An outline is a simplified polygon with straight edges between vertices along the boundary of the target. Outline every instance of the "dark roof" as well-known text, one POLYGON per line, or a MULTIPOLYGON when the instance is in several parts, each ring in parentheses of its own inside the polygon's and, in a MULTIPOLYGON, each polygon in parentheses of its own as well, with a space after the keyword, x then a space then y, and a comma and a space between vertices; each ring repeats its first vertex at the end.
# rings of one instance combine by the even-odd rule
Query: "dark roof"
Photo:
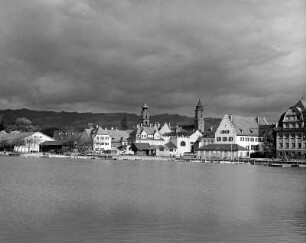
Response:
POLYGON ((164 136, 178 136, 182 137, 180 136, 188 137, 192 135, 192 134, 196 132, 194 131, 181 131, 177 132, 165 133, 164 136))
POLYGON ((43 146, 59 146, 63 145, 63 141, 46 141, 41 144, 43 146))
POLYGON ((249 150, 237 144, 207 144, 209 145, 205 145, 198 149, 198 150, 203 151, 247 151, 249 150))
MULTIPOLYGON (((204 118, 204 135, 207 132, 211 132, 215 133, 222 119, 220 118, 216 118, 206 117, 208 118, 204 118)), ((195 130, 195 126, 190 124, 188 125, 181 125, 182 129, 189 131, 195 130)))
POLYGON ((171 142, 166 143, 168 144, 163 145, 169 149, 177 149, 176 145, 174 144, 170 141, 171 142))
POLYGON ((148 150, 152 149, 152 148, 149 143, 133 143, 132 146, 133 146, 138 150, 148 150))

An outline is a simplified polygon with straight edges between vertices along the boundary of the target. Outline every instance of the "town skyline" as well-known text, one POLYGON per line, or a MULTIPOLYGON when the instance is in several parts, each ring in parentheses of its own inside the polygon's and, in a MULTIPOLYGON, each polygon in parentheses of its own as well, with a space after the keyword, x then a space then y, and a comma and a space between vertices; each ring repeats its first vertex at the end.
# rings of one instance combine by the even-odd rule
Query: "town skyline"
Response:
POLYGON ((193 117, 195 105, 200 97, 204 108, 205 117, 220 117, 227 113, 246 116, 266 116, 269 122, 277 122, 281 113, 300 98, 306 96, 306 32, 306 2, 301 0, 269 2, 260 0, 204 1, 105 1, 84 0, 66 1, 62 0, 52 1, 29 0, 26 4, 22 1, 5 1, 0 2, 0 29, 2 36, 0 43, 0 110, 24 108, 34 110, 105 113, 123 112, 139 114, 142 103, 147 100, 152 114, 179 114, 193 117))

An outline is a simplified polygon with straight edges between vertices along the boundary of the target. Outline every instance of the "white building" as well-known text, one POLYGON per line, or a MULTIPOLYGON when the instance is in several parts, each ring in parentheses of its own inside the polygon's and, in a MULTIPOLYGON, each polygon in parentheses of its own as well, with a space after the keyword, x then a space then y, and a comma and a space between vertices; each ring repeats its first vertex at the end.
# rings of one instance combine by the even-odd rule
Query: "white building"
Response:
POLYGON ((100 152, 100 153, 104 151, 111 150, 111 138, 108 134, 100 133, 99 130, 98 131, 93 137, 93 151, 96 152, 100 152))
POLYGON ((219 126, 216 131, 215 136, 215 144, 232 144, 232 145, 236 144, 242 146, 248 150, 245 152, 240 152, 245 154, 239 154, 240 157, 250 156, 251 153, 258 152, 263 152, 263 138, 260 132, 260 125, 268 125, 268 123, 264 117, 245 117, 226 114, 223 117, 219 126))
POLYGON ((14 151, 20 153, 36 153, 40 152, 40 144, 41 144, 46 141, 55 141, 54 139, 40 132, 16 132, 12 133, 0 134, 0 141, 5 141, 9 144, 13 145, 14 147, 14 151))
POLYGON ((176 133, 168 134, 170 140, 176 147, 176 154, 177 156, 181 156, 185 154, 183 153, 188 153, 193 152, 195 143, 202 135, 202 133, 198 130, 194 131, 188 132, 181 131, 176 133))

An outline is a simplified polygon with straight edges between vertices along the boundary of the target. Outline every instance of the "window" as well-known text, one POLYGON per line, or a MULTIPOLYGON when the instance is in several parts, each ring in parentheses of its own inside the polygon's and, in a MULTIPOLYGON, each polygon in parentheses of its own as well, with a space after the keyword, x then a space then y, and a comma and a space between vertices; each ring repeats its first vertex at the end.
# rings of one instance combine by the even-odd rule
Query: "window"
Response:
POLYGON ((289 146, 289 143, 286 143, 286 147, 288 150, 289 146))
POLYGON ((247 147, 245 148, 249 150, 249 146, 245 146, 247 147))
POLYGON ((254 139, 255 138, 250 138, 250 142, 251 140, 253 143, 254 139))
POLYGON ((255 142, 258 142, 258 138, 255 138, 255 142))
POLYGON ((233 141, 233 137, 229 137, 229 141, 233 141))
POLYGON ((298 148, 301 149, 301 143, 298 143, 298 148))
POLYGON ((242 137, 241 136, 240 141, 244 141, 244 137, 242 137))
POLYGON ((283 143, 279 143, 279 148, 282 148, 283 147, 283 143))
POLYGON ((217 137, 217 141, 221 141, 221 137, 217 137))
POLYGON ((249 138, 245 138, 245 141, 249 141, 249 138))
POLYGON ((186 142, 185 141, 181 141, 180 146, 186 146, 186 142))
POLYGON ((292 148, 295 148, 295 143, 292 143, 292 148))
POLYGON ((227 141, 227 137, 223 137, 223 141, 227 141))

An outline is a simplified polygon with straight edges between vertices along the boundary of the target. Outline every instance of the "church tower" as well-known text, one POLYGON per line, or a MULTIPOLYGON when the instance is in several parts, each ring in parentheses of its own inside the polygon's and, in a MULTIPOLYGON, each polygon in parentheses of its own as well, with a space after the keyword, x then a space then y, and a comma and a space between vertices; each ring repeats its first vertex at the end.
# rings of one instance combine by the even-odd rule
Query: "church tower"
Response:
POLYGON ((141 122, 142 126, 148 126, 150 125, 149 114, 148 110, 149 106, 146 103, 146 102, 142 105, 141 116, 141 122))
POLYGON ((199 132, 204 132, 204 118, 203 116, 204 110, 200 100, 199 98, 199 101, 196 107, 195 112, 195 118, 194 123, 195 129, 201 131, 199 132))

